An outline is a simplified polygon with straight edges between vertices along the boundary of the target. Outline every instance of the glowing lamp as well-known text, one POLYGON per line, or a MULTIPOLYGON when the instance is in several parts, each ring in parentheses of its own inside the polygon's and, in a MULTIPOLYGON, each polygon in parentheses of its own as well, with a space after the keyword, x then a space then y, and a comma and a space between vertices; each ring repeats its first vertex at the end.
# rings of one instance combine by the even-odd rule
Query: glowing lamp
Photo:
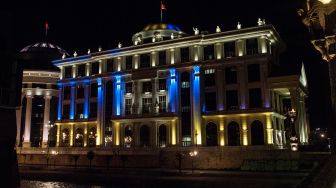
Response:
POLYGON ((325 4, 329 4, 332 0, 318 0, 322 3, 325 4))

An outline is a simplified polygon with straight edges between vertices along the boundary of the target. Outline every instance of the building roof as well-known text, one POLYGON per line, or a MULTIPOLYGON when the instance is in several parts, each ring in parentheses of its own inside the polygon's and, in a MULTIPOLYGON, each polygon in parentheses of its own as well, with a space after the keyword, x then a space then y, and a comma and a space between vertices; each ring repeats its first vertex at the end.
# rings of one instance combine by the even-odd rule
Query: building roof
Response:
POLYGON ((157 24, 150 24, 146 26, 143 30, 144 31, 159 30, 170 30, 181 31, 181 29, 179 27, 172 24, 168 24, 161 23, 157 24))
POLYGON ((60 55, 67 54, 67 52, 63 49, 57 45, 51 44, 52 43, 41 42, 37 42, 39 43, 32 44, 25 47, 19 52, 22 53, 32 53, 44 51, 48 50, 56 52, 60 54, 60 55))

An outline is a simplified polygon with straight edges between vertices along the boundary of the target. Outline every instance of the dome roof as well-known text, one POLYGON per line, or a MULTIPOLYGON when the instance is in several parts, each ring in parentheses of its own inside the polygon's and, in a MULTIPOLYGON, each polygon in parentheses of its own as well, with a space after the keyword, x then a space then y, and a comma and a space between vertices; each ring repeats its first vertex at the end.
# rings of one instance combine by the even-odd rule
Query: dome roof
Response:
POLYGON ((168 30, 181 31, 181 29, 179 27, 172 24, 165 24, 162 23, 158 24, 150 24, 146 26, 143 30, 144 31, 159 30, 168 30))
POLYGON ((168 40, 178 38, 180 38, 187 35, 180 29, 180 28, 172 24, 168 24, 161 23, 157 24, 150 24, 146 26, 143 30, 133 35, 132 40, 135 45, 139 44, 143 44, 152 42, 156 42, 164 40, 168 40))
POLYGON ((58 53, 63 56, 64 52, 67 56, 68 54, 65 50, 61 48, 57 45, 51 44, 52 43, 40 42, 42 43, 37 43, 29 45, 24 48, 19 52, 24 53, 28 53, 32 52, 32 53, 37 52, 41 52, 49 51, 58 53))

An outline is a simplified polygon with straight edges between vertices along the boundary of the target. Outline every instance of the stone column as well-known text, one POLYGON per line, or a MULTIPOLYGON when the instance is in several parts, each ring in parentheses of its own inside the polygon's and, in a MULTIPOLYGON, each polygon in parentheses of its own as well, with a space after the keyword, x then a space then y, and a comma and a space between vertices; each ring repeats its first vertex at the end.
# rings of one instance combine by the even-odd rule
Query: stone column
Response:
POLYGON ((237 100, 240 100, 240 109, 244 109, 243 110, 247 108, 246 96, 247 92, 246 86, 247 84, 247 80, 245 75, 247 75, 246 72, 246 70, 244 66, 238 66, 238 79, 240 79, 239 82, 240 83, 239 86, 238 96, 241 97, 237 100))
POLYGON ((55 125, 57 126, 57 137, 56 140, 57 138, 56 142, 56 146, 59 147, 60 145, 60 133, 61 125, 57 124, 59 125, 55 125))
POLYGON ((197 147, 197 145, 201 146, 202 144, 202 136, 201 125, 202 121, 201 112, 201 101, 200 86, 201 88, 200 81, 200 67, 198 66, 194 66, 193 68, 193 72, 191 78, 192 87, 191 85, 192 99, 192 124, 193 122, 192 131, 192 136, 193 142, 197 147))
POLYGON ((151 113, 156 113, 156 102, 158 102, 157 95, 157 80, 158 79, 154 78, 150 81, 152 81, 152 102, 151 113))
POLYGON ((50 127, 50 101, 52 97, 52 96, 48 96, 50 95, 44 97, 45 103, 44 108, 44 112, 43 129, 42 146, 43 148, 47 147, 48 141, 49 131, 50 127))
POLYGON ((220 143, 218 144, 221 146, 225 146, 225 124, 224 117, 220 117, 219 128, 220 143))
POLYGON ((177 140, 178 134, 176 123, 177 120, 172 120, 171 123, 171 135, 170 133, 171 137, 171 145, 175 146, 177 144, 177 140))
POLYGON ((84 124, 84 147, 87 147, 88 133, 87 135, 88 129, 88 124, 84 124))
POLYGON ((75 117, 75 113, 76 99, 76 85, 71 85, 71 94, 70 109, 70 116, 69 116, 72 121, 75 117))
POLYGON ((26 109, 25 122, 24 137, 23 146, 21 147, 30 147, 31 145, 30 139, 31 125, 32 106, 32 98, 34 98, 30 95, 26 95, 27 102, 26 103, 26 109))

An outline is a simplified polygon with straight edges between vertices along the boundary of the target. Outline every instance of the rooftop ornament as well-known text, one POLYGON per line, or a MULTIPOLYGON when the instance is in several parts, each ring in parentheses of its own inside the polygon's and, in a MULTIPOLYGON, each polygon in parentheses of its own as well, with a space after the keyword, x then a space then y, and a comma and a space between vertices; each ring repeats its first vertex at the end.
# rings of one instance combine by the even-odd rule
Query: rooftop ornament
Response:
POLYGON ((257 22, 259 27, 260 26, 267 24, 265 22, 265 19, 261 20, 261 18, 258 18, 258 22, 257 22))
POLYGON ((90 48, 89 50, 88 48, 87 54, 90 54, 91 52, 90 48))
POLYGON ((102 51, 102 47, 100 45, 98 48, 99 53, 100 52, 102 51))
POLYGON ((63 52, 62 59, 65 59, 66 58, 66 54, 64 53, 63 52))
POLYGON ((173 38, 175 37, 173 33, 171 35, 171 39, 175 39, 173 38))
POLYGON ((237 28, 238 30, 241 29, 241 25, 239 21, 237 24, 237 28))
POLYGON ((77 52, 75 51, 73 55, 75 57, 77 57, 77 52))
POLYGON ((118 48, 122 48, 122 45, 120 41, 118 44, 118 48))
POLYGON ((218 33, 221 32, 221 29, 218 25, 216 28, 216 32, 218 33))
POLYGON ((199 35, 199 31, 198 28, 194 28, 193 26, 194 35, 199 35))

